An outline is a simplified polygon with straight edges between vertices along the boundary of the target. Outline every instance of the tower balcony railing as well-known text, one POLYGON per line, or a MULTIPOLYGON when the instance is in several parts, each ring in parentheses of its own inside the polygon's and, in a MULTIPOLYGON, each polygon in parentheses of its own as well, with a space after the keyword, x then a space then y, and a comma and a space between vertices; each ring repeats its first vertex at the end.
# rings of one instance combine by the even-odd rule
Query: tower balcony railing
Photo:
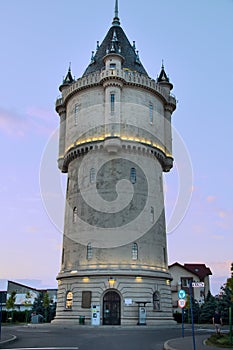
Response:
POLYGON ((176 101, 175 96, 167 94, 165 90, 154 80, 143 74, 131 71, 127 69, 104 69, 101 71, 99 71, 80 78, 76 80, 73 84, 63 91, 63 103, 67 98, 68 96, 78 90, 94 85, 100 84, 103 80, 111 78, 118 79, 125 81, 125 83, 142 86, 149 89, 153 90, 163 97, 166 101, 175 105, 176 101))
POLYGON ((77 138, 74 143, 73 143, 65 150, 65 154, 68 154, 68 152, 77 146, 86 144, 92 142, 96 142, 103 141, 108 138, 118 138, 124 141, 136 142, 137 143, 155 148, 160 151, 167 157, 173 157, 170 153, 166 148, 161 140, 153 134, 146 130, 136 126, 128 124, 115 123, 106 124, 97 126, 93 128, 82 134, 82 136, 77 138))

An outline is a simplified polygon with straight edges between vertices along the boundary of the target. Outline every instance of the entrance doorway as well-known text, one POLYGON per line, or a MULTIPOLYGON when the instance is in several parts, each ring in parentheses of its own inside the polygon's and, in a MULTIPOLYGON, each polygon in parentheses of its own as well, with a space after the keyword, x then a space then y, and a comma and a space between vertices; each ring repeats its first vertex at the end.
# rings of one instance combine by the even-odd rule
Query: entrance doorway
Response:
POLYGON ((121 302, 119 294, 114 291, 109 291, 104 295, 103 300, 103 325, 120 325, 121 317, 120 313, 121 307, 121 302))

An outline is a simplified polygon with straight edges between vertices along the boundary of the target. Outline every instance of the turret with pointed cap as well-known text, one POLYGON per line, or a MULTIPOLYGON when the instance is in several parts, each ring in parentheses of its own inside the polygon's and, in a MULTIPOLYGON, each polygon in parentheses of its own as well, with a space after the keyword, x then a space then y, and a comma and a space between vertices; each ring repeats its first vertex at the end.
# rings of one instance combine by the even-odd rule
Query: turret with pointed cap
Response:
POLYGON ((162 64, 160 73, 158 79, 157 77, 157 82, 162 86, 163 86, 169 93, 171 89, 172 91, 173 86, 172 83, 170 83, 169 79, 165 71, 164 65, 162 60, 162 64))
POLYGON ((71 64, 70 62, 68 71, 64 79, 63 80, 62 84, 60 85, 59 90, 62 91, 64 87, 66 87, 73 83, 74 81, 74 79, 71 72, 71 64))
POLYGON ((114 52, 120 54, 124 59, 122 63, 122 69, 126 69, 143 74, 148 75, 140 60, 139 59, 138 52, 135 52, 135 48, 130 43, 126 35, 120 25, 118 6, 118 0, 116 0, 115 5, 115 15, 113 19, 112 26, 109 30, 103 41, 96 52, 89 65, 85 71, 83 75, 85 76, 91 73, 95 72, 100 71, 105 67, 104 62, 104 57, 109 53, 114 52))

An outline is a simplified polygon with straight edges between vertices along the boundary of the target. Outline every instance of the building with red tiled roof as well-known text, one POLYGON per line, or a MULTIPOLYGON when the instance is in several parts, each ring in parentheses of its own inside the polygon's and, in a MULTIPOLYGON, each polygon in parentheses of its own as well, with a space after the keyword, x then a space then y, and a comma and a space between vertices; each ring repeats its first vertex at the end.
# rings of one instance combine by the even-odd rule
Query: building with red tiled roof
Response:
POLYGON ((180 289, 184 290, 189 295, 189 282, 197 282, 198 287, 193 287, 192 292, 195 300, 200 304, 204 303, 205 298, 210 290, 210 286, 209 277, 212 273, 209 267, 202 263, 187 263, 183 265, 177 262, 175 262, 169 266, 169 271, 173 279, 171 283, 173 309, 178 310, 178 299, 179 301, 178 293, 180 289))

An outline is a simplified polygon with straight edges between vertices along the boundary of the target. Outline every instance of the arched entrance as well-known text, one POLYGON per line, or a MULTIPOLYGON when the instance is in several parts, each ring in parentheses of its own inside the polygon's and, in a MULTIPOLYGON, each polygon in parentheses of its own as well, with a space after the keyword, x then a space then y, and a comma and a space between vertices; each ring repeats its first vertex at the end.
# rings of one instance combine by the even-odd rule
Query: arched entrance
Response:
POLYGON ((103 300, 103 325, 120 325, 121 317, 121 300, 119 294, 114 291, 109 291, 104 295, 103 300))

